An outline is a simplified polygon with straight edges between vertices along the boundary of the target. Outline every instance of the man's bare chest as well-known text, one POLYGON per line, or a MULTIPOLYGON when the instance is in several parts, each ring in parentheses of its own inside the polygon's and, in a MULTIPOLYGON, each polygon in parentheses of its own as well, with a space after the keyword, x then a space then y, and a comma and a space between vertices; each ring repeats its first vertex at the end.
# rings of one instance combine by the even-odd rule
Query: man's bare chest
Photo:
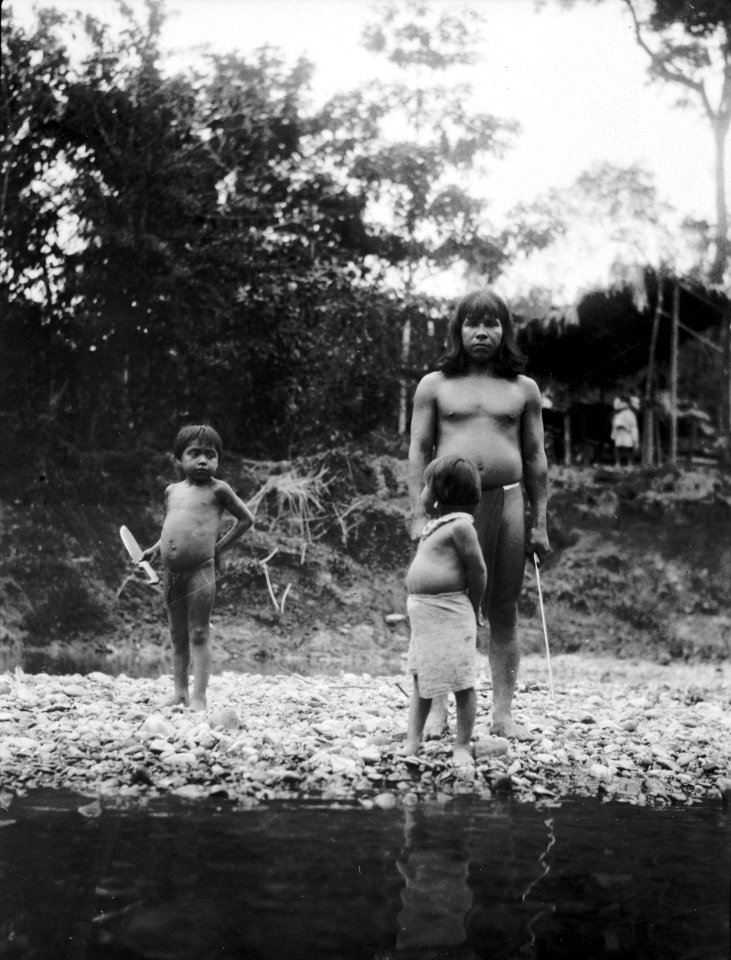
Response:
POLYGON ((440 423, 444 426, 468 424, 474 421, 507 429, 520 422, 524 407, 522 391, 514 384, 496 381, 472 383, 468 381, 460 381, 444 385, 438 396, 437 404, 440 423))

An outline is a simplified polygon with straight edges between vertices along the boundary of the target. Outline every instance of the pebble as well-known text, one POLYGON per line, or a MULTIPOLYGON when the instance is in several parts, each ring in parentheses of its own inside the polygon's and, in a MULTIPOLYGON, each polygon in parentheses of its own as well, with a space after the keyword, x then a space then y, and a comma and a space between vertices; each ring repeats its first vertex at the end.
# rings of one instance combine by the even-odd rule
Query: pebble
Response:
POLYGON ((599 763, 595 763, 590 766, 589 771, 590 776, 596 779, 603 780, 607 780, 611 778, 611 771, 609 767, 599 763))
POLYGON ((725 665, 658 665, 558 654, 552 663, 558 708, 548 701, 543 658, 524 656, 514 706, 516 719, 538 733, 533 741, 510 740, 489 734, 491 703, 489 674, 479 677, 474 771, 458 771, 451 762, 455 707, 451 704, 450 735, 424 744, 418 757, 405 760, 396 754, 405 736, 408 703, 392 678, 348 673, 332 677, 267 676, 225 673, 212 676, 205 715, 178 707, 157 707, 171 691, 171 678, 139 679, 101 674, 65 677, 11 673, 0 677, 0 737, 0 780, 8 797, 34 788, 71 789, 90 799, 79 813, 93 817, 102 804, 129 803, 167 794, 193 801, 212 796, 247 808, 271 800, 306 798, 386 809, 430 799, 445 802, 455 795, 490 797, 511 795, 516 802, 554 803, 571 796, 594 796, 639 804, 694 803, 708 799, 731 804, 731 669, 725 665))
POLYGON ((490 737, 483 740, 478 740, 474 748, 476 758, 505 756, 508 754, 510 745, 508 739, 501 737, 490 737))
POLYGON ((220 728, 227 731, 237 729, 241 726, 241 721, 236 711, 230 707, 224 707, 213 711, 211 718, 211 726, 215 728, 220 728))

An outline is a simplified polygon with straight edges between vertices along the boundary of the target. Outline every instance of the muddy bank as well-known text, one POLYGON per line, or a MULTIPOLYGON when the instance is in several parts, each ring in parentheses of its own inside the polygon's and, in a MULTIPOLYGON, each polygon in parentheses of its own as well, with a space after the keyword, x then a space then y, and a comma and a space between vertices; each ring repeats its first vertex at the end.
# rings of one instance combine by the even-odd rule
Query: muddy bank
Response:
POLYGON ((83 814, 94 817, 105 804, 141 802, 161 795, 228 800, 243 807, 277 799, 308 798, 386 807, 465 793, 485 798, 509 794, 519 801, 552 803, 570 796, 599 796, 639 804, 690 804, 708 798, 731 799, 731 666, 662 665, 562 654, 553 659, 555 705, 551 702, 544 660, 534 656, 525 657, 515 703, 516 717, 528 726, 534 739, 524 743, 490 736, 490 675, 481 662, 474 772, 453 768, 450 736, 426 743, 420 756, 402 759, 396 753, 404 735, 408 701, 407 677, 341 673, 336 677, 223 673, 211 679, 207 714, 155 706, 170 692, 171 678, 139 679, 98 673, 53 677, 17 672, 0 677, 0 764, 6 808, 11 797, 41 787, 76 791, 89 798, 83 814))
MULTIPOLYGON (((343 449, 300 461, 264 463, 229 457, 224 474, 256 510, 256 527, 226 555, 213 618, 216 659, 222 669, 274 671, 279 667, 314 673, 339 669, 389 673, 407 638, 403 576, 411 555, 407 519, 406 462, 402 455, 343 449)), ((723 661, 731 656, 731 483, 716 468, 646 472, 552 466, 549 528, 553 549, 542 576, 552 647, 557 652, 591 652, 666 662, 723 661)), ((67 480, 58 490, 28 491, 24 502, 1 502, 0 583, 0 668, 72 672, 93 669, 155 674, 169 663, 166 619, 159 594, 133 575, 117 534, 121 522, 129 526, 143 544, 155 540, 162 517, 160 490, 175 476, 168 458, 149 458, 148 476, 136 479, 132 499, 117 501, 91 500, 92 485, 67 480)), ((539 653, 543 645, 535 578, 529 565, 520 604, 523 651, 539 653)))

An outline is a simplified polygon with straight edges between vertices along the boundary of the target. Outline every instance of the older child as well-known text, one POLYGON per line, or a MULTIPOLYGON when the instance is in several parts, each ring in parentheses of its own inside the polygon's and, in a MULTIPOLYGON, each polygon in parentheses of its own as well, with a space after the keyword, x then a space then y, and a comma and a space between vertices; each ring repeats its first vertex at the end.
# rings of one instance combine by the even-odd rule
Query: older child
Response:
POLYGON ((403 750, 405 754, 414 754, 418 749, 433 697, 455 691, 457 712, 457 730, 452 759, 459 765, 472 765, 471 738, 475 720, 476 698, 474 687, 476 648, 476 624, 480 617, 480 602, 487 582, 486 567, 474 527, 473 512, 480 499, 480 476, 474 464, 460 456, 450 455, 433 460, 426 468, 421 498, 424 513, 432 517, 422 529, 416 554, 407 572, 406 585, 409 593, 407 605, 411 626, 408 666, 414 677, 406 741, 403 750))
MULTIPOLYGON (((437 370, 426 375, 418 385, 414 399, 409 456, 409 485, 412 514, 412 536, 417 537, 426 520, 420 498, 425 468, 431 459, 453 453, 470 459, 480 472, 482 496, 475 514, 475 526, 488 570, 489 585, 481 605, 490 628, 488 652, 493 683, 493 708, 492 729, 496 735, 529 739, 531 734, 511 717, 520 656, 517 632, 517 607, 522 585, 526 554, 542 558, 550 551, 545 521, 548 491, 540 392, 535 382, 522 374, 524 359, 516 347, 513 322, 506 303, 490 289, 471 292, 459 302, 448 332, 447 348, 437 370), (531 527, 525 535, 522 485, 529 501, 531 527)), ((435 698, 426 736, 446 730, 446 697, 435 698)))
POLYGON ((143 553, 142 559, 150 561, 161 557, 164 565, 164 593, 173 648, 173 670, 174 692, 165 705, 184 704, 197 711, 206 709, 206 693, 211 667, 209 632, 210 614, 215 597, 216 573, 220 554, 254 524, 254 516, 227 483, 215 478, 222 452, 221 438, 214 429, 206 425, 189 425, 181 429, 175 441, 173 452, 184 479, 167 487, 165 493, 165 515, 160 539, 143 553), (223 512, 227 511, 236 519, 234 525, 218 540, 223 512), (194 693, 189 701, 188 678, 192 650, 194 693))

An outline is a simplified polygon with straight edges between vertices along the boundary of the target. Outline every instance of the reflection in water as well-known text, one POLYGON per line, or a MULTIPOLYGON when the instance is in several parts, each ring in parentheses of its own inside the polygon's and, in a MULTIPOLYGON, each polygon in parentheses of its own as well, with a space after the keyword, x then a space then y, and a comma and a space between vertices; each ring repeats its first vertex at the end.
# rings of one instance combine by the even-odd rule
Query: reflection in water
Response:
POLYGON ((626 960, 727 960, 729 953, 729 882, 731 870, 731 814, 719 805, 657 810, 583 800, 548 809, 459 798, 449 803, 386 811, 287 803, 243 812, 213 805, 156 802, 129 812, 106 809, 97 818, 78 815, 79 798, 46 792, 15 800, 0 815, 0 956, 5 960, 135 960, 205 960, 222 957, 262 960, 348 960, 626 960))
MULTIPOLYGON (((69 641, 40 648, 32 648, 21 645, 0 648, 0 674, 19 668, 29 674, 67 675, 78 674, 85 675, 98 671, 114 676, 121 674, 134 678, 153 678, 170 675, 173 669, 170 644, 159 646, 151 643, 137 648, 131 644, 120 644, 118 648, 96 648, 87 642, 69 641)), ((389 675, 401 672, 402 662, 398 651, 377 658, 369 651, 359 656, 343 656, 313 657, 289 655, 269 660, 229 652, 217 647, 214 640, 214 654, 213 673, 217 674, 230 671, 266 675, 279 675, 293 673, 327 675, 337 675, 341 672, 365 673, 389 675)))
POLYGON ((29 674, 70 675, 77 674, 86 675, 98 671, 113 675, 125 674, 130 677, 154 677, 171 673, 171 665, 169 657, 162 652, 157 656, 142 656, 132 649, 128 651, 110 655, 102 651, 87 648, 82 650, 75 644, 68 644, 58 649, 54 647, 49 649, 41 648, 36 649, 0 650, 0 673, 11 672, 18 668, 29 674))
MULTIPOLYGON (((399 958, 413 957, 439 957, 445 947, 454 948, 464 945, 467 938, 465 919, 472 905, 472 893, 468 883, 469 855, 465 845, 464 828, 444 834, 436 817, 430 815, 425 807, 408 807, 404 813, 404 833, 405 843, 397 862, 397 867, 405 882, 401 895, 402 908, 398 915, 396 954, 399 958)), ((452 952, 452 956, 473 957, 473 952, 452 952)))
MULTIPOLYGON (((545 825, 548 832, 548 840, 546 848, 538 857, 538 863, 541 870, 540 874, 533 880, 528 885, 521 898, 521 902, 525 903, 536 884, 548 874, 550 870, 548 859, 549 854, 556 841, 555 835, 553 831, 553 817, 545 819, 545 825)), ((536 927, 539 920, 548 912, 553 912, 555 905, 551 903, 544 907, 540 908, 527 924, 527 928, 530 938, 530 955, 535 957, 536 935, 536 927)))

